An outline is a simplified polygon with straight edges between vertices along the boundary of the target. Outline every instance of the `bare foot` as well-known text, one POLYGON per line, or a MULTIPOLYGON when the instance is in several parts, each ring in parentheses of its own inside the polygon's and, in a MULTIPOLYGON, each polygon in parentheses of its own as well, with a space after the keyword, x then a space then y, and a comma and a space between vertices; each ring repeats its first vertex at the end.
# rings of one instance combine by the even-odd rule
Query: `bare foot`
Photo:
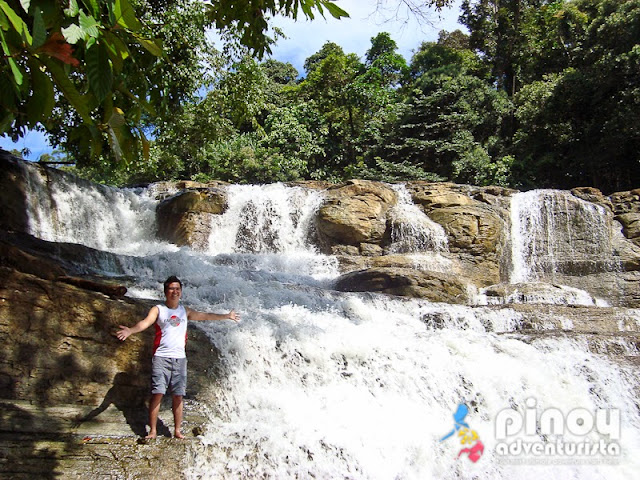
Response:
POLYGON ((186 437, 179 431, 175 431, 174 433, 174 437, 178 439, 183 439, 186 437))
POLYGON ((157 436, 157 432, 153 431, 152 431, 144 438, 147 439, 155 439, 157 436))

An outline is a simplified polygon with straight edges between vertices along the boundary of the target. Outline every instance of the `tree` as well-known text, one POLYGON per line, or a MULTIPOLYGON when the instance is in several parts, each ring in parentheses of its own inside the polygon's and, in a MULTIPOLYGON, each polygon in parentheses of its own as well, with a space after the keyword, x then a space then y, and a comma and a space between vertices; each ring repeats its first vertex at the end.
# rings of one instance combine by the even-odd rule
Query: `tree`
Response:
POLYGON ((569 66, 558 73, 551 74, 525 87, 515 98, 517 107, 516 114, 520 126, 515 137, 518 175, 530 185, 565 188, 581 185, 593 185, 607 192, 635 187, 640 181, 640 94, 637 80, 640 76, 640 50, 636 41, 640 36, 640 0, 578 0, 567 4, 558 16, 554 30, 562 33, 570 59, 569 66))
MULTIPOLYGON (((0 0, 0 41, 4 55, 0 67, 0 79, 6 88, 2 89, 0 117, 0 133, 7 133, 16 140, 28 129, 38 128, 53 129, 49 117, 56 106, 62 109, 61 115, 73 119, 79 131, 66 133, 71 138, 91 140, 78 143, 81 152, 89 152, 95 158, 103 153, 105 144, 116 159, 130 159, 140 152, 146 157, 149 146, 140 122, 143 114, 155 116, 171 97, 165 90, 166 84, 147 81, 148 63, 157 65, 167 61, 168 52, 178 53, 167 32, 165 45, 152 35, 153 27, 140 20, 145 11, 146 2, 131 3, 127 0, 82 1, 52 2, 45 0, 0 0)), ((198 28, 214 25, 220 29, 237 32, 242 43, 259 56, 269 51, 270 38, 266 36, 269 16, 281 13, 296 19, 300 10, 308 19, 325 10, 338 19, 348 14, 328 0, 214 0, 213 4, 186 0, 182 2, 153 2, 153 11, 177 11, 181 8, 200 8, 204 22, 198 28)))
POLYGON ((375 37, 371 37, 371 47, 366 53, 366 59, 365 63, 369 77, 379 76, 382 85, 393 87, 398 85, 406 76, 408 72, 408 68, 404 57, 396 52, 397 48, 397 43, 391 39, 390 34, 386 32, 381 32, 375 37))
POLYGON ((404 107, 395 124, 385 141, 380 156, 396 163, 405 162, 439 177, 454 181, 469 182, 480 184, 507 184, 509 180, 509 168, 513 158, 507 156, 501 140, 504 119, 510 114, 510 103, 505 92, 497 90, 485 79, 474 74, 479 61, 472 51, 425 42, 414 55, 410 66, 414 80, 405 87, 407 94, 404 107))

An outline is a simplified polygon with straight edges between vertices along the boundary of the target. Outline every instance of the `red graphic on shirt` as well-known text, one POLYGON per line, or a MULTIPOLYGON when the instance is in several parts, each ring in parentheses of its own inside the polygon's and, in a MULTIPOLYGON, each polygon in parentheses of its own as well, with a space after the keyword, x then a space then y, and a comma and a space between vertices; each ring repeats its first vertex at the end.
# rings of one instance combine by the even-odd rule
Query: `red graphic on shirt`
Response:
POLYGON ((173 326, 179 326, 181 322, 181 318, 175 315, 173 315, 168 319, 168 323, 173 326))

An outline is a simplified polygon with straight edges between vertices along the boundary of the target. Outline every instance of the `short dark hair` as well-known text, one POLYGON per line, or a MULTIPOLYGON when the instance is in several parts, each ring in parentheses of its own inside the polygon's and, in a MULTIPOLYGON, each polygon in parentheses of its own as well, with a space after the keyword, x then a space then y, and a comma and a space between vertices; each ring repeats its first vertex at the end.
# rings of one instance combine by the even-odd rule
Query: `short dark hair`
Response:
POLYGON ((164 292, 166 293, 170 284, 173 283, 179 283, 181 288, 182 288, 182 283, 178 278, 177 276, 173 275, 167 278, 164 283, 164 292))

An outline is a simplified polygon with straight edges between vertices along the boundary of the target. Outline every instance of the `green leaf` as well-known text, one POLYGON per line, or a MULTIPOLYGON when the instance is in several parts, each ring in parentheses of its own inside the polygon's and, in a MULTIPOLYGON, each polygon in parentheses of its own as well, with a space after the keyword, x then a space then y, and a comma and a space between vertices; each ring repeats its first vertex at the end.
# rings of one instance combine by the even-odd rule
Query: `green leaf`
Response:
POLYGON ((77 0, 68 0, 68 7, 64 9, 64 12, 67 17, 75 17, 77 16, 79 11, 79 7, 77 3, 77 0))
POLYGON ((83 3, 91 13, 92 13, 93 17, 99 17, 100 13, 99 4, 98 5, 98 0, 82 0, 83 3))
POLYGON ((29 65, 31 72, 32 95, 27 102, 26 108, 28 119, 33 124, 44 121, 50 116, 55 104, 54 88, 49 76, 41 70, 38 64, 35 60, 31 59, 29 65))
POLYGON ((1 29, 0 31, 0 42, 2 43, 2 47, 13 74, 14 80, 16 85, 22 85, 23 79, 23 75, 20 69, 14 59, 11 55, 11 52, 4 35, 1 29))
POLYGON ((103 37, 105 42, 104 42, 110 57, 114 71, 119 72, 122 70, 123 62, 130 54, 129 50, 125 43, 116 35, 110 32, 105 32, 103 37))
POLYGON ((35 5, 33 15, 34 19, 33 26, 33 47, 37 48, 41 46, 46 42, 47 34, 46 28, 43 15, 42 9, 35 5))
POLYGON ((72 23, 69 27, 61 29, 61 32, 65 39, 69 44, 76 44, 78 41, 86 39, 86 35, 84 31, 80 26, 72 23))
POLYGON ((10 27, 10 23, 6 15, 0 10, 0 28, 3 30, 8 31, 9 27, 10 27))
POLYGON ((133 32, 138 31, 142 28, 142 24, 135 15, 135 11, 127 0, 115 0, 113 13, 114 13, 116 24, 117 24, 133 32))
POLYGON ((95 38, 99 37, 100 33, 99 29, 100 25, 93 16, 88 16, 82 11, 80 11, 79 20, 79 25, 83 30, 87 36, 95 38))
POLYGON ((0 132, 4 133, 8 131, 13 123, 13 122, 15 118, 14 114, 8 111, 5 111, 5 114, 0 119, 0 132))
POLYGON ((123 157, 123 153, 121 145, 123 134, 122 136, 122 132, 123 128, 113 128, 109 123, 107 126, 107 130, 109 145, 118 163, 122 161, 123 157))
POLYGON ((32 38, 27 26, 25 23, 8 4, 4 0, 0 0, 0 8, 8 18, 10 22, 13 26, 16 31, 27 44, 30 45, 32 44, 32 38))
POLYGON ((143 150, 143 159, 147 162, 149 161, 150 155, 150 143, 149 141, 146 137, 142 129, 141 128, 137 128, 138 132, 140 136, 140 140, 142 144, 143 150))
POLYGON ((334 18, 338 19, 342 17, 346 17, 349 18, 349 14, 344 10, 335 4, 335 3, 322 0, 319 3, 326 7, 329 12, 334 18))
POLYGON ((113 78, 112 69, 107 50, 99 42, 87 49, 85 56, 87 73, 91 91, 93 92, 98 102, 101 102, 111 90, 113 78))
POLYGON ((148 51, 154 55, 160 57, 164 54, 161 46, 159 44, 160 40, 147 39, 134 33, 133 35, 140 44, 148 51))
POLYGON ((89 125, 93 125, 93 120, 90 115, 89 101, 89 97, 80 93, 70 79, 64 68, 59 65, 56 61, 45 56, 41 56, 39 59, 46 67, 51 74, 57 86, 85 123, 89 125))

